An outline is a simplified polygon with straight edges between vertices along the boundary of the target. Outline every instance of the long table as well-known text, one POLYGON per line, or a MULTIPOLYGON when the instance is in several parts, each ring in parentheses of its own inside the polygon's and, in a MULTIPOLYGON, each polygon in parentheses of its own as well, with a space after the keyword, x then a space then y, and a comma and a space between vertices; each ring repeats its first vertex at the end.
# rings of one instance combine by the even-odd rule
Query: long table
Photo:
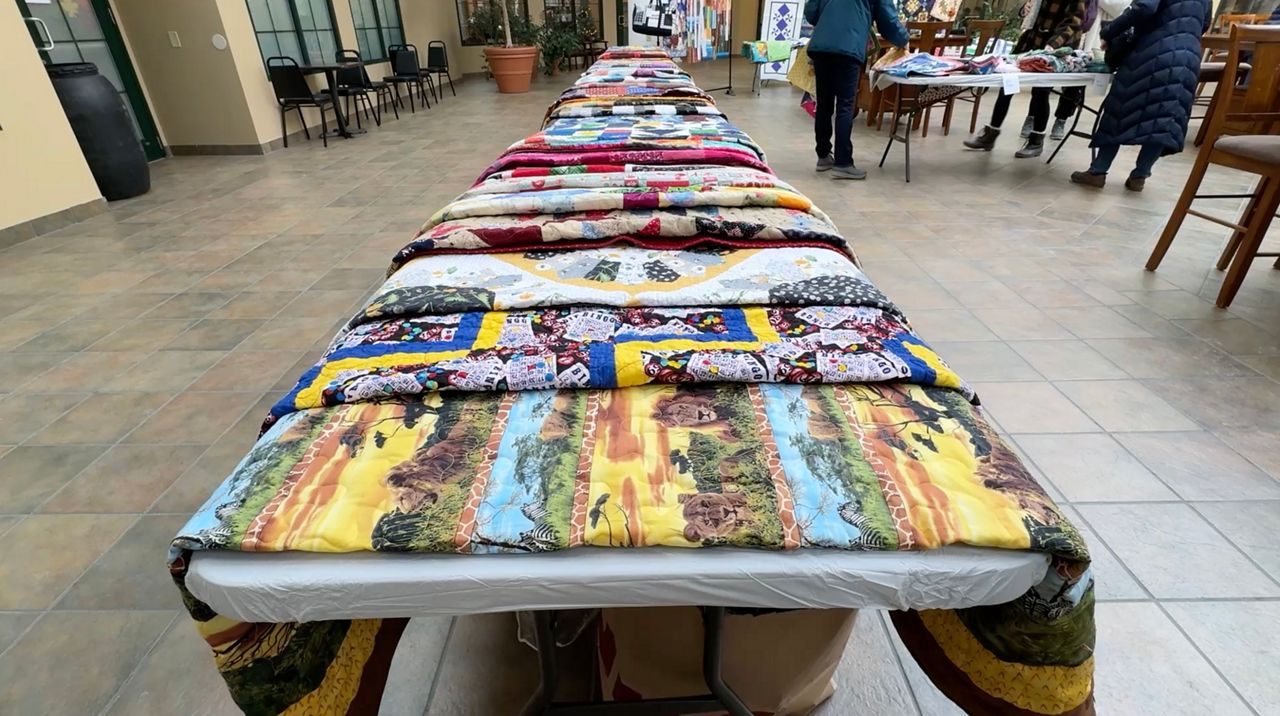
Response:
MULTIPOLYGON (((909 97, 907 92, 899 91, 894 112, 894 120, 889 139, 879 165, 882 168, 895 141, 903 143, 905 156, 905 181, 910 183, 910 130, 917 116, 927 108, 950 99, 966 91, 984 91, 994 88, 1002 90, 1012 84, 1017 91, 1030 88, 1045 87, 1057 89, 1069 87, 1092 87, 1097 94, 1104 94, 1112 76, 1104 73, 993 73, 981 75, 965 74, 934 77, 922 76, 898 77, 877 71, 874 77, 874 86, 880 90, 890 86, 915 87, 920 89, 909 97), (900 134, 900 127, 905 127, 900 134)), ((1050 163, 1070 136, 1091 136, 1077 130, 1082 113, 1087 110, 1096 116, 1098 112, 1081 101, 1074 118, 1071 129, 1048 159, 1050 163)))

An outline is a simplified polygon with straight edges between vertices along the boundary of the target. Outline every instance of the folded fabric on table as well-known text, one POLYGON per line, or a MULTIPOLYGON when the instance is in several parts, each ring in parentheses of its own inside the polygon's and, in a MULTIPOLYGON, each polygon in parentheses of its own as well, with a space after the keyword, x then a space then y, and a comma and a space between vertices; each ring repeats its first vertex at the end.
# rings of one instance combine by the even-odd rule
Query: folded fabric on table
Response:
POLYGON ((614 115, 692 115, 699 114, 717 116, 723 116, 722 112, 707 100, 694 97, 659 97, 623 97, 575 100, 567 101, 552 107, 544 121, 544 127, 550 120, 568 117, 594 117, 614 115))
POLYGON ((664 50, 659 48, 640 46, 620 46, 608 49, 600 56, 600 60, 605 61, 621 59, 643 59, 672 61, 670 55, 664 50))
POLYGON ((966 62, 957 58, 952 58, 917 52, 906 56, 900 60, 878 68, 882 72, 891 76, 903 77, 912 76, 941 76, 965 72, 967 68, 966 62))
MULTIPOLYGON (((972 390, 913 331, 899 309, 860 271, 845 240, 823 212, 771 172, 750 137, 718 117, 690 114, 626 122, 558 117, 493 163, 470 190, 433 217, 395 259, 386 282, 272 411, 260 441, 174 539, 170 570, 237 703, 250 715, 373 714, 405 619, 363 619, 281 624, 243 624, 219 615, 185 588, 192 550, 347 552, 536 552, 584 547, 713 546, 770 549, 916 550, 961 545, 1042 552, 1051 562, 1040 583, 1008 604, 893 614, 901 640, 936 685, 971 714, 1092 716, 1093 581, 1083 540, 981 413, 972 390)), ((605 63, 666 56, 661 50, 613 48, 605 63)), ((557 106, 590 107, 569 95, 557 106)))
POLYGON ((729 149, 748 148, 763 160, 763 151, 746 134, 720 116, 613 116, 561 118, 541 131, 511 145, 508 152, 552 151, 563 148, 578 152, 619 150, 672 149, 729 149))
POLYGON ((1025 72, 1048 73, 1080 73, 1092 71, 1091 67, 1094 63, 1091 54, 1083 51, 1070 48, 1061 48, 1056 50, 1044 50, 1034 51, 1018 55, 1014 58, 1020 71, 1025 72))

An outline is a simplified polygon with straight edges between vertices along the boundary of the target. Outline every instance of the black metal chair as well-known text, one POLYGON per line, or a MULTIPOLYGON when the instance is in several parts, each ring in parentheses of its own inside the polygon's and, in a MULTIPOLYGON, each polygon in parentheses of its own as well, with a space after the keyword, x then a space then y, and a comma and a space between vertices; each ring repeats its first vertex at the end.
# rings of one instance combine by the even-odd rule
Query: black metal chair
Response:
MULTIPOLYGON (((423 78, 431 92, 432 98, 439 102, 442 94, 437 92, 436 84, 432 76, 432 72, 428 69, 420 66, 419 73, 423 78)), ((414 44, 405 44, 404 46, 410 51, 414 53, 415 57, 422 57, 414 44)))
POLYGON ((327 148, 327 123, 325 114, 326 110, 332 110, 336 114, 338 110, 331 96, 327 93, 315 93, 307 82, 304 74, 296 61, 292 57, 276 56, 268 58, 267 63, 268 75, 280 109, 284 147, 288 148, 288 137, 286 115, 289 110, 296 110, 306 137, 310 140, 310 134, 302 111, 302 107, 314 107, 319 109, 322 127, 322 140, 327 148))
MULTIPOLYGON (((452 96, 457 96, 452 81, 447 53, 447 48, 444 42, 437 40, 428 42, 427 55, 427 66, 422 71, 426 74, 438 76, 443 74, 448 81, 452 96)), ((443 83, 434 83, 440 86, 440 96, 443 97, 443 83)))
POLYGON ((400 85, 405 85, 409 100, 411 113, 415 113, 413 98, 413 89, 416 85, 426 109, 430 108, 426 87, 418 61, 416 51, 405 45, 395 45, 388 47, 393 75, 385 76, 383 81, 394 88, 396 101, 402 102, 399 89, 400 85))
POLYGON ((391 87, 386 82, 372 82, 358 52, 354 50, 343 49, 336 52, 336 60, 340 63, 360 63, 359 67, 345 67, 337 70, 338 95, 344 97, 344 112, 350 117, 350 99, 355 97, 357 126, 360 127, 360 101, 364 102, 366 119, 371 116, 377 125, 381 126, 381 108, 384 103, 384 93, 386 103, 390 104, 398 119, 398 112, 391 87), (376 108, 368 96, 373 92, 378 100, 376 108))

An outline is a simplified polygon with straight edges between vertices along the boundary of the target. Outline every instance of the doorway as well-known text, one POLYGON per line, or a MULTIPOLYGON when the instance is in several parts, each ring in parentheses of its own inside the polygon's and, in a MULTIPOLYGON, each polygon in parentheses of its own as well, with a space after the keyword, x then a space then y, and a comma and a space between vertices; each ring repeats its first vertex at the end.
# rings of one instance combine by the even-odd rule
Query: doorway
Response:
POLYGON ((16 0, 19 10, 44 63, 91 62, 97 66, 99 73, 110 81, 123 100, 148 161, 165 157, 165 150, 113 14, 107 0, 16 0))

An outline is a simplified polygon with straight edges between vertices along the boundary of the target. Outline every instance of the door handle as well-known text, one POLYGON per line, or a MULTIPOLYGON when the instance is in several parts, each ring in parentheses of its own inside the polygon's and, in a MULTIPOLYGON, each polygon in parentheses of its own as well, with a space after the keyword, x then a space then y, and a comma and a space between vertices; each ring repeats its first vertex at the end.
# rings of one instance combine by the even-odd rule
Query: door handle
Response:
POLYGON ((35 17, 23 18, 28 22, 38 26, 40 29, 39 36, 42 38, 40 44, 37 44, 37 50, 45 52, 54 49, 54 43, 52 39, 46 23, 42 19, 35 17))

